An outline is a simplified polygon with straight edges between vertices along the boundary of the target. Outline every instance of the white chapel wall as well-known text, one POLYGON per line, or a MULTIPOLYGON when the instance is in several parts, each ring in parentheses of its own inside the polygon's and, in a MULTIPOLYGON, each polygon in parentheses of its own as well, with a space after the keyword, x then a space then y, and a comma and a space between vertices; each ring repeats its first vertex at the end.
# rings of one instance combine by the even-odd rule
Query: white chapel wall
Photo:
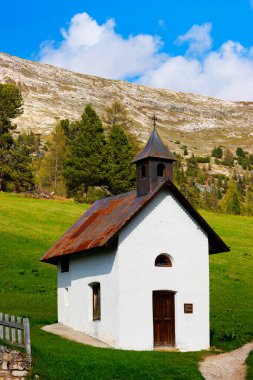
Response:
POLYGON ((153 325, 152 292, 156 290, 166 290, 175 291, 175 331, 176 347, 183 351, 187 351, 205 349, 209 347, 209 275, 208 252, 208 240, 206 235, 173 197, 165 191, 156 196, 154 200, 141 211, 121 233, 119 239, 118 257, 119 263, 119 318, 120 322, 119 331, 120 339, 119 346, 126 349, 153 349, 153 325), (173 267, 154 267, 155 257, 161 253, 169 253, 173 259, 173 267), (193 314, 184 314, 184 303, 193 303, 193 314))
POLYGON ((153 350, 153 325, 152 292, 156 290, 169 290, 175 292, 175 331, 176 347, 183 351, 187 351, 205 349, 209 347, 209 276, 208 253, 208 240, 206 235, 173 197, 167 191, 163 191, 154 198, 120 233, 118 249, 108 249, 91 253, 78 254, 70 256, 70 271, 62 274, 58 268, 58 320, 76 330, 86 333, 115 347, 126 349, 145 350, 153 350), (92 321, 92 293, 89 284, 96 281, 101 283, 101 321, 92 321), (169 253, 173 259, 173 267, 154 267, 155 257, 162 253, 169 253), (184 314, 183 303, 193 303, 193 314, 184 314), (67 303, 66 300, 66 288, 68 288, 67 303))
POLYGON ((60 265, 58 268, 58 322, 62 323, 75 329, 116 347, 118 340, 118 296, 117 259, 115 256, 115 249, 111 248, 103 251, 103 252, 96 250, 91 253, 78 254, 70 256, 70 261, 69 272, 65 273, 60 273, 60 265), (99 282, 101 287, 101 320, 93 321, 92 287, 88 285, 94 282, 99 282), (66 305, 66 288, 68 288, 68 302, 66 305))

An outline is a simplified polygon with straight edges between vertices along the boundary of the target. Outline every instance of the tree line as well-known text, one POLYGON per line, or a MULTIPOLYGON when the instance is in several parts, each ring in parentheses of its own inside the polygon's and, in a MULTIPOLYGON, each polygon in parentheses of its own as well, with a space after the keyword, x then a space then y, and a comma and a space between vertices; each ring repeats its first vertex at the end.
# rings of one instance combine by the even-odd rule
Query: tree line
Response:
MULTIPOLYGON (((119 194, 135 188, 135 166, 130 163, 133 157, 138 153, 141 148, 135 138, 128 132, 131 119, 123 105, 118 101, 114 101, 111 106, 105 108, 102 120, 90 104, 86 105, 85 110, 78 121, 62 120, 57 124, 46 142, 41 140, 40 135, 32 132, 18 134, 13 119, 22 113, 23 102, 20 90, 12 84, 0 84, 0 191, 32 192, 37 189, 61 196, 71 197, 80 202, 91 202, 106 196, 119 194)), ((238 146, 235 157, 229 149, 223 149, 219 146, 212 149, 211 156, 189 156, 185 145, 183 155, 177 154, 177 161, 174 165, 174 182, 195 207, 226 213, 253 215, 253 156, 238 146), (211 164, 229 166, 235 169, 231 178, 223 174, 213 174, 211 164), (238 171, 238 164, 243 169, 238 171)))
POLYGON ((105 133, 103 123, 91 105, 86 106, 80 120, 72 122, 68 120, 61 120, 54 130, 46 143, 42 144, 40 137, 32 132, 18 134, 17 138, 13 137, 17 127, 12 120, 23 112, 22 106, 23 102, 20 90, 14 84, 0 84, 0 191, 32 191, 36 185, 44 189, 59 195, 72 197, 79 201, 92 201, 103 196, 119 194, 133 189, 135 182, 135 171, 130 162, 134 156, 135 148, 135 142, 124 129, 131 121, 124 107, 120 102, 116 101, 111 106, 106 108, 104 117, 107 128, 107 137, 105 133))
POLYGON ((0 84, 0 191, 14 191, 18 192, 33 188, 35 183, 32 167, 32 163, 31 150, 29 146, 18 139, 14 139, 13 134, 18 127, 11 121, 23 112, 22 106, 23 104, 22 96, 20 90, 15 86, 11 84, 0 84))
POLYGON ((112 106, 106 109, 106 115, 108 127, 108 136, 106 137, 102 122, 100 118, 89 103, 85 108, 80 120, 73 122, 66 120, 62 120, 56 127, 52 134, 47 146, 47 151, 43 159, 39 161, 39 167, 37 173, 37 182, 41 186, 61 195, 66 195, 80 202, 91 202, 98 198, 109 195, 114 195, 132 190, 135 184, 135 172, 134 167, 130 163, 134 155, 134 150, 133 145, 123 127, 128 120, 128 117, 123 106, 118 108, 117 115, 114 114, 113 110, 119 103, 115 102, 112 106))
POLYGON ((208 164, 200 165, 198 157, 193 155, 185 160, 180 154, 176 154, 178 161, 174 165, 174 181, 181 191, 192 204, 196 207, 216 212, 220 212, 234 214, 253 215, 253 173, 248 170, 243 170, 243 172, 234 167, 231 177, 213 172, 212 173, 211 160, 209 160, 208 164))

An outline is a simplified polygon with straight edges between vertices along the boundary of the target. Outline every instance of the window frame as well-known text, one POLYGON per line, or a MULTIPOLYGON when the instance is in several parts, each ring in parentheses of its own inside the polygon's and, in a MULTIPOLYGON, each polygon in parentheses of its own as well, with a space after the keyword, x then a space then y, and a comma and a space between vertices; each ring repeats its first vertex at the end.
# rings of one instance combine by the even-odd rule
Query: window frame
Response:
POLYGON ((95 282, 97 283, 92 284, 92 296, 93 314, 93 321, 96 321, 101 320, 101 287, 99 282, 95 282))

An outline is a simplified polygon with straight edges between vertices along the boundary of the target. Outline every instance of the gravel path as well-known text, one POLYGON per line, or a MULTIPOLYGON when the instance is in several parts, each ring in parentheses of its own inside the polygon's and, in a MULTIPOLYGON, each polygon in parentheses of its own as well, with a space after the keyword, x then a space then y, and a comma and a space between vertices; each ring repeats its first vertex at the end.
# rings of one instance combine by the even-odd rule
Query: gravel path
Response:
POLYGON ((246 368, 245 361, 249 353, 253 348, 253 342, 246 344, 242 347, 236 350, 226 353, 207 357, 204 361, 200 363, 200 370, 203 376, 207 380, 245 380, 246 372, 246 368))

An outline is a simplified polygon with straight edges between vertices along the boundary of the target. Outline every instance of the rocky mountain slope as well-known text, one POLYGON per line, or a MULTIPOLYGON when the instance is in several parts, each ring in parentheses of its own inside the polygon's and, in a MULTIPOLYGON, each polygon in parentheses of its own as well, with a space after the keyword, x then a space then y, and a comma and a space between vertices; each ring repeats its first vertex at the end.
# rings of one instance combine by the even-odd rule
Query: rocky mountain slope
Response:
POLYGON ((124 81, 110 80, 72 72, 61 68, 30 61, 0 53, 0 83, 15 83, 21 88, 24 100, 24 113, 16 120, 19 130, 32 130, 43 135, 49 134, 57 121, 61 118, 68 118, 72 120, 79 118, 85 105, 89 102, 101 116, 105 106, 117 99, 123 102, 133 119, 131 130, 139 140, 146 141, 152 127, 151 117, 155 114, 158 119, 158 130, 173 151, 179 151, 183 144, 188 146, 188 152, 205 153, 210 152, 214 145, 220 145, 231 148, 234 152, 238 145, 252 152, 253 148, 253 102, 230 102, 190 93, 175 92, 170 90, 158 89, 132 84, 124 81))

